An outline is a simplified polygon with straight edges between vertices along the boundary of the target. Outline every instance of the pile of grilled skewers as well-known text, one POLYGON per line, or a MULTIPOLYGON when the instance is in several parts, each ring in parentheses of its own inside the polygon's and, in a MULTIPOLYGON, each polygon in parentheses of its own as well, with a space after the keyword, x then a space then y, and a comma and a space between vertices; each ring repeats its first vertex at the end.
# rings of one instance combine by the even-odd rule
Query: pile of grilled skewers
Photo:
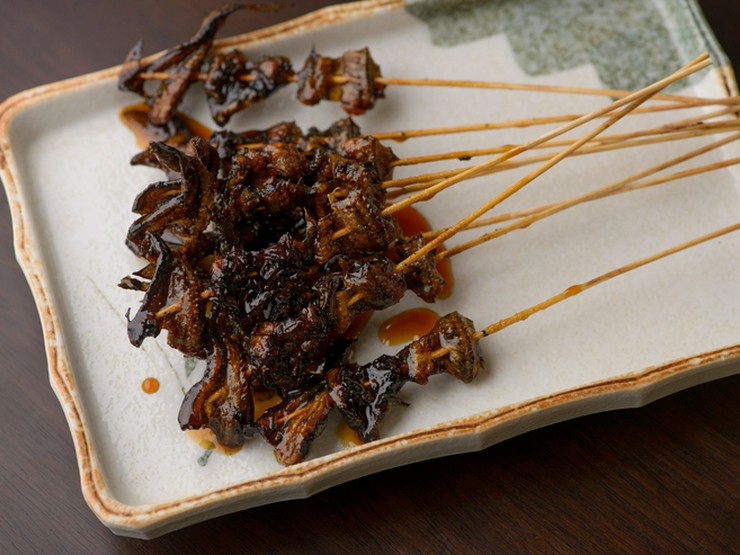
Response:
MULTIPOLYGON (((496 329, 476 331, 471 321, 455 312, 440 318, 433 330, 391 356, 386 354, 363 366, 352 362, 350 349, 358 333, 354 324, 370 311, 383 310, 399 302, 408 290, 430 303, 439 297, 445 282, 437 269, 440 242, 455 229, 430 242, 422 235, 405 236, 389 203, 387 186, 398 158, 375 137, 364 135, 350 118, 339 120, 324 130, 302 130, 292 122, 282 122, 268 129, 239 132, 220 130, 205 138, 192 134, 176 109, 191 84, 202 81, 214 121, 223 127, 231 116, 289 83, 297 84, 299 100, 310 105, 322 100, 339 100, 346 111, 354 116, 372 107, 385 89, 379 68, 366 49, 350 51, 335 60, 312 52, 301 71, 294 71, 288 59, 280 56, 251 60, 240 52, 212 52, 212 39, 225 18, 239 7, 228 7, 211 14, 194 37, 151 61, 142 61, 139 43, 125 61, 119 83, 121 88, 144 96, 148 123, 157 128, 163 140, 153 143, 133 161, 161 169, 165 179, 147 186, 134 201, 135 219, 125 239, 130 250, 146 261, 144 268, 122 280, 120 286, 144 293, 138 310, 127 313, 129 339, 136 346, 166 330, 168 344, 188 357, 207 360, 204 375, 185 395, 178 418, 182 429, 209 428, 225 447, 237 447, 256 434, 271 444, 281 464, 294 464, 306 458, 311 443, 335 411, 363 442, 376 439, 383 418, 406 382, 425 384, 433 374, 448 373, 466 383, 474 380, 482 364, 477 341, 496 329), (255 399, 273 395, 275 402, 265 410, 255 399)), ((626 97, 610 109, 621 110, 612 123, 649 98, 647 94, 626 97)), ((470 175, 479 175, 497 165, 489 163, 470 175)), ((510 148, 500 161, 514 157, 510 148)), ((590 118, 609 116, 605 109, 590 118)))

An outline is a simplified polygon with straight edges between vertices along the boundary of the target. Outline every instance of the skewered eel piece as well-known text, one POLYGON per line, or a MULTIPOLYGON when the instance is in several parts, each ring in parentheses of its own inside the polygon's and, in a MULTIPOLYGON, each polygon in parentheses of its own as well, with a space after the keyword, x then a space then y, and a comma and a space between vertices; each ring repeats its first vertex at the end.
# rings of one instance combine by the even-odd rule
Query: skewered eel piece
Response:
POLYGON ((384 355, 364 365, 346 361, 333 365, 315 386, 268 409, 257 420, 257 430, 275 449, 276 456, 282 464, 294 464, 301 461, 307 454, 311 443, 322 429, 330 413, 336 409, 350 428, 355 431, 362 442, 377 440, 382 420, 392 406, 401 403, 396 395, 407 382, 426 384, 431 376, 445 372, 466 383, 473 381, 483 363, 472 322, 456 311, 439 319, 433 330, 408 345, 395 355, 384 355))
MULTIPOLYGON (((381 310, 398 302, 408 288, 432 302, 444 284, 432 255, 423 260, 406 275, 395 271, 396 261, 419 244, 420 236, 404 237, 394 217, 381 215, 386 202, 381 177, 390 171, 391 152, 369 136, 332 141, 329 131, 294 143, 269 143, 257 150, 238 150, 224 162, 215 146, 196 136, 183 150, 161 143, 150 144, 148 162, 155 163, 166 173, 166 180, 149 185, 136 199, 133 210, 140 215, 128 230, 127 242, 131 250, 148 262, 142 270, 122 281, 121 286, 145 292, 137 312, 129 314, 129 337, 135 347, 166 330, 168 344, 189 356, 207 360, 205 376, 185 395, 179 421, 184 428, 209 427, 225 446, 241 445, 258 423, 252 400, 255 391, 268 389, 288 401, 299 391, 313 390, 329 369, 329 360, 344 360, 353 339, 349 331, 356 318, 370 310, 381 310), (351 225, 354 233, 336 239, 336 231, 351 225)), ((333 127, 341 136, 341 125, 333 127)))
MULTIPOLYGON (((265 10, 278 9, 280 5, 239 5, 220 8, 207 16, 194 36, 153 59, 142 57, 142 42, 137 43, 125 58, 119 78, 119 89, 143 96, 149 107, 148 116, 153 125, 167 126, 192 83, 202 80, 212 117, 220 125, 225 126, 233 115, 268 97, 289 83, 296 84, 298 101, 312 106, 322 100, 337 101, 348 114, 359 115, 372 108, 377 100, 384 97, 387 85, 453 87, 499 90, 517 90, 622 97, 629 95, 630 91, 516 83, 422 78, 384 77, 367 48, 349 50, 337 58, 323 56, 312 50, 301 69, 294 69, 289 59, 280 55, 267 56, 251 59, 238 50, 212 52, 215 35, 228 16, 240 9, 265 10), (157 85, 147 86, 147 81, 159 81, 157 85)), ((669 101, 677 106, 697 102, 695 98, 669 94, 657 94, 655 98, 669 101)), ((712 103, 723 104, 724 99, 713 99, 712 103)))
POLYGON ((258 421, 260 432, 275 448, 278 459, 285 464, 292 464, 304 458, 311 443, 324 424, 330 411, 337 407, 349 426, 358 433, 361 440, 369 441, 377 438, 378 426, 390 406, 398 401, 396 396, 402 385, 407 382, 426 383, 430 375, 446 372, 465 382, 473 381, 482 365, 478 343, 482 339, 565 300, 616 277, 687 249, 740 230, 740 223, 735 223, 626 264, 582 283, 570 286, 563 291, 476 332, 471 321, 455 312, 440 318, 433 330, 411 343, 394 356, 383 355, 364 365, 348 364, 334 366, 326 375, 327 389, 318 386, 265 411, 258 421))
POLYGON ((267 10, 268 6, 227 6, 211 13, 203 22, 198 32, 189 40, 168 50, 153 61, 142 61, 142 42, 137 43, 126 57, 119 79, 119 89, 136 93, 144 98, 149 106, 148 117, 153 124, 163 126, 169 123, 186 92, 193 83, 203 81, 208 104, 213 119, 223 127, 233 115, 266 98, 289 83, 297 83, 297 100, 308 105, 314 105, 323 100, 338 101, 348 114, 359 115, 372 108, 376 100, 384 96, 385 85, 378 81, 380 69, 371 56, 367 48, 347 51, 339 58, 321 56, 313 49, 301 70, 295 71, 289 59, 283 56, 267 56, 254 60, 237 51, 210 53, 216 33, 229 15, 242 8, 267 10), (160 81, 154 91, 146 89, 146 81, 152 77, 160 81))

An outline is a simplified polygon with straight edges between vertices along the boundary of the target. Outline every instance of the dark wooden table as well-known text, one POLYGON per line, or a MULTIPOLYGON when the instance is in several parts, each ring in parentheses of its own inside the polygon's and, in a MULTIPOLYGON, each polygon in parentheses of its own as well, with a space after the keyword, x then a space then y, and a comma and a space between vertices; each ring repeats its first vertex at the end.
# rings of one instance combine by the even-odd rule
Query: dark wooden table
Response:
MULTIPOLYGON (((82 498, 72 442, 58 402, 49 387, 40 324, 28 286, 14 259, 7 199, 0 194, 0 423, 0 553, 63 553, 310 552, 337 553, 394 552, 463 553, 490 552, 730 552, 737 549, 740 529, 740 376, 702 385, 639 409, 595 415, 532 432, 481 452, 436 460, 386 472, 337 487, 308 499, 268 506, 223 517, 148 542, 117 537, 99 523, 82 498)), ((180 42, 220 0, 127 0, 123 2, 28 0, 0 0, 0 99, 26 88, 118 64, 135 40, 145 38, 148 53, 180 42)), ((704 0, 699 2, 736 67, 740 67, 739 0, 704 0)), ((324 5, 326 0, 302 1, 281 13, 239 17, 239 28, 227 23, 222 35, 270 24, 324 5)))

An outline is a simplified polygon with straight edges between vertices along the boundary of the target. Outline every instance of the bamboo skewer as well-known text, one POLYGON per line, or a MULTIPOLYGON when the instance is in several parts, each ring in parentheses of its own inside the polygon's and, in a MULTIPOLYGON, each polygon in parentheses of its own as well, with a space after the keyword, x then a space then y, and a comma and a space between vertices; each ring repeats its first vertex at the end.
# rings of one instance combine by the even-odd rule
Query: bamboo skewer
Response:
MULTIPOLYGON (((478 331, 474 335, 475 339, 480 339, 505 328, 515 323, 525 320, 534 314, 543 310, 599 284, 603 283, 613 278, 679 252, 730 233, 740 230, 740 222, 738 222, 666 249, 624 265, 584 282, 569 287, 563 291, 547 299, 478 331)), ((441 357, 444 352, 436 355, 441 357)), ((440 353, 441 349, 435 353, 440 353)))
MULTIPOLYGON (((574 121, 585 114, 566 114, 531 118, 440 127, 392 131, 388 132, 373 132, 365 134, 380 140, 392 140, 402 142, 409 139, 461 133, 502 130, 516 128, 523 128, 574 121)), ((698 108, 717 105, 714 99, 695 98, 693 102, 668 102, 658 105, 644 106, 635 110, 632 114, 649 114, 669 111, 698 108)), ((737 113, 740 108, 740 97, 732 97, 727 113, 737 113), (732 106, 739 106, 733 110, 732 106)), ((237 147, 252 149, 261 148, 264 143, 245 143, 237 147)))
POLYGON ((683 78, 710 65, 711 61, 707 54, 703 54, 670 76, 643 89, 622 98, 576 119, 542 135, 525 144, 516 146, 492 159, 467 169, 452 177, 446 179, 432 187, 416 194, 384 209, 384 215, 388 215, 409 206, 415 202, 432 197, 438 192, 447 188, 465 179, 476 176, 538 145, 553 139, 584 124, 624 106, 638 99, 653 95, 670 84, 683 78))
MULTIPOLYGON (((735 131, 740 129, 740 121, 738 124, 721 128, 701 129, 668 135, 663 135, 621 142, 610 142, 603 144, 586 145, 572 155, 577 156, 648 145, 676 141, 693 138, 708 134, 715 134, 719 131, 735 131)), ((456 175, 461 170, 445 170, 440 172, 419 175, 417 180, 411 179, 404 182, 409 184, 393 188, 387 196, 390 200, 402 195, 424 190, 438 183, 442 178, 456 175)), ((549 156, 548 154, 539 154, 504 163, 481 175, 487 175, 520 167, 547 160, 549 156)))
MULTIPOLYGON (((568 114, 493 122, 479 123, 431 128, 404 130, 387 132, 369 133, 378 140, 389 140, 404 141, 408 139, 442 135, 472 132, 491 131, 515 128, 523 128, 558 123, 565 123, 583 116, 585 114, 568 114)), ((697 108, 715 105, 718 104, 712 99, 704 99, 698 98, 693 102, 685 102, 681 103, 671 102, 657 105, 645 106, 636 109, 632 114, 646 114, 676 110, 697 108)), ((730 106, 740 104, 740 98, 734 97, 730 106)))
MULTIPOLYGON (((522 91, 569 94, 592 96, 605 96, 617 98, 624 98, 630 96, 633 92, 619 89, 615 89, 520 83, 455 79, 425 78, 408 78, 379 76, 374 79, 375 83, 382 85, 436 87, 515 91, 522 91)), ((692 103, 698 98, 673 94, 659 93, 653 99, 681 103, 692 103)), ((157 72, 143 72, 139 75, 142 79, 161 80, 171 79, 174 75, 164 71, 157 72)), ((333 84, 340 85, 348 83, 350 79, 341 75, 334 75, 330 77, 333 84)), ((729 99, 723 98, 703 99, 714 104, 727 104, 729 99)), ((255 76, 248 74, 244 74, 238 77, 241 81, 248 82, 255 80, 255 76)), ((197 80, 203 81, 207 80, 207 73, 201 72, 196 75, 197 80)), ((295 74, 288 78, 289 82, 295 83, 299 80, 295 74)))
MULTIPOLYGON (((568 114, 560 115, 494 122, 480 123, 432 128, 416 129, 385 132, 373 132, 364 134, 379 140, 394 140, 402 142, 408 139, 472 132, 505 130, 515 128, 526 128, 550 124, 571 122, 581 117, 585 114, 568 114)), ((715 105, 716 101, 709 99, 699 99, 692 103, 667 103, 659 105, 641 107, 633 111, 633 114, 647 114, 684 109, 693 109, 715 105)), ((730 115, 740 113, 740 97, 732 97, 733 102, 718 113, 730 115)), ((263 147, 264 143, 244 143, 236 147, 242 149, 258 149, 263 147)), ((459 153, 447 153, 443 156, 449 159, 467 157, 465 152, 459 153)), ((502 152, 506 145, 494 148, 502 150, 480 150, 480 154, 502 152)), ((416 162, 404 161, 396 161, 394 166, 409 165, 416 162)), ((708 119, 718 115, 710 115, 704 116, 708 119)))
MULTIPOLYGON (((180 312, 183 308, 181 304, 177 303, 172 303, 174 304, 167 305, 158 311, 154 314, 157 319, 162 318, 175 313, 180 312)), ((214 296, 215 292, 210 289, 201 292, 199 296, 203 300, 209 299, 210 297, 214 296)))
MULTIPOLYGON (((584 282, 570 286, 561 292, 475 332, 472 338, 479 340, 504 329, 516 323, 524 321, 533 315, 604 282, 682 251, 731 233, 740 230, 740 222, 738 222, 684 242, 648 256, 639 259, 624 265, 584 282)), ((438 358, 445 355, 452 350, 448 347, 444 347, 430 354, 430 358, 438 358)))
MULTIPOLYGON (((397 271, 404 271, 406 267, 440 245, 449 238, 526 185, 615 123, 668 85, 706 66, 711 62, 706 54, 699 57, 669 77, 598 110, 528 143, 530 145, 542 143, 574 128, 579 124, 586 123, 601 115, 620 108, 619 112, 611 117, 571 145, 554 156, 547 162, 498 195, 493 199, 452 226, 411 255, 396 265, 397 271)), ((489 161, 469 169, 421 193, 425 198, 431 190, 440 190, 492 167, 524 151, 526 146, 515 148, 489 161)), ((392 213, 413 203, 414 198, 417 194, 387 208, 382 213, 392 213)))
MULTIPOLYGON (((677 129, 656 129, 637 132, 612 134, 593 140, 584 154, 673 141, 721 132, 729 132, 740 129, 740 120, 701 124, 697 124, 677 129)), ((451 160, 466 160, 476 157, 506 152, 512 145, 505 145, 486 149, 477 149, 403 158, 394 166, 401 166, 451 160)), ((507 170, 545 159, 547 155, 541 155, 502 164, 507 170)), ((452 175, 463 170, 449 170, 433 174, 414 176, 420 183, 432 181, 434 175, 452 175)), ((533 150, 573 145, 574 140, 558 140, 535 147, 533 150)), ((384 188, 401 188, 388 181, 384 183, 384 188)))
MULTIPOLYGON (((630 148, 691 139, 705 135, 713 135, 719 132, 730 132, 740 130, 740 121, 736 122, 726 122, 708 127, 675 133, 622 141, 612 141, 602 142, 597 140, 574 153, 577 156, 630 148)), ((462 169, 452 169, 426 174, 420 174, 410 178, 384 182, 384 187, 390 189, 389 198, 393 198, 410 192, 421 191, 436 184, 443 179, 457 175, 462 169)), ((538 154, 503 163, 492 170, 482 173, 479 177, 541 162, 548 159, 549 154, 538 154)))
MULTIPOLYGON (((740 129, 740 121, 733 121, 696 125, 697 121, 701 122, 708 117, 715 117, 726 114, 729 110, 722 110, 718 113, 705 116, 699 116, 679 122, 684 125, 689 125, 691 130, 683 133, 677 132, 672 136, 665 138, 662 134, 677 127, 680 131, 681 126, 674 123, 643 131, 628 133, 605 135, 599 138, 594 138, 587 144, 570 153, 570 155, 579 155, 612 150, 618 148, 624 148, 687 138, 692 138, 709 132, 714 133, 718 131, 732 131, 740 129), (651 133, 659 133, 658 137, 649 137, 624 141, 625 137, 638 137, 651 133)), ((505 162, 500 164, 484 174, 511 169, 538 162, 547 161, 552 158, 552 154, 543 154, 505 162)), ((558 141, 554 141, 540 145, 536 148, 564 145, 570 147, 574 146, 577 141, 573 139, 558 141)), ((352 228, 344 228, 337 231, 332 235, 332 239, 337 240, 353 232, 352 228)), ((451 177, 456 176, 462 170, 449 170, 441 174, 451 177)), ((412 190, 424 190, 436 184, 432 183, 415 188, 412 190)), ((432 238, 446 230, 438 230, 434 235, 430 235, 432 238)), ((498 147, 499 151, 505 151, 511 147, 498 147)), ((387 198, 393 198, 398 195, 391 193, 387 198)), ((408 192, 412 187, 406 187, 403 192, 408 192)), ((463 154, 471 154, 473 151, 467 151, 463 154)), ((471 223, 467 228, 476 227, 471 223)), ((452 154, 460 155, 464 153, 459 152, 452 154)))
MULTIPOLYGON (((607 96, 619 98, 625 98, 634 93, 626 90, 562 86, 558 86, 535 84, 465 80, 438 79, 432 78, 403 78, 381 77, 376 79, 376 82, 387 85, 448 87, 503 90, 512 91, 523 91, 557 93, 574 94, 596 96, 607 96)), ((691 102, 693 97, 661 93, 654 96, 654 100, 661 100, 677 102, 691 102)), ((718 105, 726 103, 726 99, 719 99, 718 105)))
POLYGON ((517 192, 585 144, 599 133, 629 113, 629 109, 638 102, 644 102, 648 97, 646 96, 623 109, 617 114, 577 141, 551 158, 547 162, 512 185, 492 199, 441 233, 407 258, 398 263, 396 267, 397 271, 402 271, 411 264, 423 256, 435 249, 448 239, 505 200, 517 192))
MULTIPOLYGON (((498 215, 494 217, 479 220, 470 225, 467 230, 483 227, 503 222, 536 215, 545 214, 533 221, 537 221, 551 214, 548 210, 568 204, 565 208, 606 197, 667 183, 740 164, 740 156, 725 160, 685 170, 671 174, 629 184, 611 191, 603 192, 592 197, 588 193, 578 197, 522 210, 498 215)), ((437 256, 441 259, 450 257, 457 253, 468 249, 462 249, 460 244, 458 247, 440 252, 437 256)), ((439 234, 442 230, 433 230, 422 234, 425 239, 430 239, 439 234)), ((532 221, 526 224, 524 223, 499 234, 502 235, 511 231, 531 225, 532 221)))
POLYGON ((438 260, 450 257, 515 230, 525 228, 540 220, 574 206, 623 192, 645 188, 696 175, 701 173, 731 166, 740 162, 740 158, 735 158, 679 172, 666 176, 638 181, 656 173, 721 147, 740 138, 740 132, 733 135, 691 151, 685 154, 631 175, 625 178, 575 197, 542 207, 531 209, 517 221, 507 226, 498 229, 467 242, 443 251, 437 254, 438 260))
MULTIPOLYGON (((735 131, 740 128, 740 119, 707 123, 689 123, 683 126, 672 123, 648 129, 630 132, 607 134, 594 139, 576 154, 586 154, 680 140, 697 137, 701 135, 735 131)), ((382 184, 385 189, 395 189, 391 196, 395 197, 410 192, 421 191, 435 185, 440 181, 457 175, 467 168, 446 170, 386 181, 382 184)), ((422 163, 457 158, 463 158, 499 152, 506 152, 511 146, 504 145, 487 149, 460 151, 438 155, 403 159, 402 165, 413 163, 422 163)), ((521 158, 517 160, 504 162, 491 170, 480 174, 485 175, 526 165, 547 159, 550 155, 544 154, 521 158)), ((540 149, 572 145, 573 139, 551 141, 532 148, 540 149)))
MULTIPOLYGON (((696 116, 637 131, 617 133, 602 136, 591 142, 595 145, 605 145, 610 143, 623 142, 633 138, 646 137, 656 135, 665 135, 689 130, 698 132, 705 131, 713 132, 740 127, 740 119, 710 123, 705 123, 708 120, 736 113, 736 108, 728 108, 709 114, 696 116)), ((400 158, 392 163, 392 167, 397 167, 450 160, 465 160, 475 157, 502 153, 510 149, 513 145, 500 145, 502 146, 479 149, 473 149, 434 154, 400 158)), ((543 149, 570 145, 575 141, 571 139, 559 139, 537 145, 532 149, 543 149)))
MULTIPOLYGON (((539 117, 534 118, 462 125, 421 129, 413 129, 402 131, 392 131, 385 133, 368 133, 379 140, 399 140, 403 141, 407 139, 479 131, 496 131, 506 129, 532 127, 556 123, 564 123, 576 120, 585 114, 568 114, 564 115, 539 117)), ((733 105, 724 107, 716 112, 676 121, 672 124, 685 125, 691 120, 711 119, 725 115, 737 115, 740 111, 740 97, 733 97, 733 105)), ((681 104, 662 104, 658 106, 645 106, 635 109, 634 114, 650 114, 672 110, 710 106, 712 104, 701 102, 695 105, 681 104)), ((417 162, 403 160, 394 162, 396 166, 406 166, 417 162)), ((447 158, 455 158, 459 157, 449 153, 447 158)), ((257 145, 244 145, 248 146, 259 146, 257 145)))
MULTIPOLYGON (((475 332, 472 336, 476 341, 502 330, 514 324, 525 320, 533 315, 597 285, 624 274, 682 251, 725 235, 740 230, 740 222, 738 222, 674 246, 624 265, 584 282, 570 286, 561 292, 475 332)), ((447 346, 430 353, 430 358, 439 358, 449 353, 452 349, 447 346)))

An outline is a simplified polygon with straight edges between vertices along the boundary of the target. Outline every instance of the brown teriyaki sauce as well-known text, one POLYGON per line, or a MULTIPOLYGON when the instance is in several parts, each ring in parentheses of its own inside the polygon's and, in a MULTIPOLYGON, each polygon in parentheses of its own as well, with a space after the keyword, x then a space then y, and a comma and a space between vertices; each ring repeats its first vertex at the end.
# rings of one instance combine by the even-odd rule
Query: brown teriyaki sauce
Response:
MULTIPOLYGON (((392 316, 381 324, 378 331, 378 336, 382 343, 389 346, 404 344, 417 339, 431 330, 439 318, 439 314, 429 308, 413 308, 392 316)), ((407 207, 397 212, 398 223, 404 235, 410 236, 431 231, 432 229, 428 221, 419 211, 412 207, 407 207)), ((445 287, 437 298, 442 299, 448 298, 452 292, 454 281, 450 260, 445 258, 437 263, 437 269, 445 280, 445 287)))
POLYGON ((143 102, 122 108, 120 112, 120 119, 135 135, 137 145, 142 149, 147 147, 149 143, 161 141, 174 146, 182 146, 188 143, 189 139, 196 135, 207 140, 213 132, 205 125, 192 118, 179 113, 168 123, 162 126, 155 125, 150 122, 148 115, 148 105, 143 102))
POLYGON ((389 318, 383 322, 378 330, 378 337, 384 345, 393 346, 404 344, 415 340, 431 331, 439 318, 439 314, 431 309, 423 308, 414 308, 403 311, 389 318))
POLYGON ((336 434, 342 446, 346 448, 352 446, 364 444, 357 431, 353 430, 346 422, 342 421, 337 425, 336 434))
MULTIPOLYGON (((233 448, 227 447, 221 444, 213 432, 208 428, 197 429, 185 430, 187 437, 192 441, 209 453, 215 452, 221 454, 230 456, 240 451, 242 447, 241 445, 233 448)), ((204 466, 207 459, 207 455, 201 465, 204 466)))
POLYGON ((158 379, 153 377, 148 377, 143 380, 141 384, 141 388, 143 392, 149 394, 153 394, 157 392, 160 387, 160 383, 158 379))

